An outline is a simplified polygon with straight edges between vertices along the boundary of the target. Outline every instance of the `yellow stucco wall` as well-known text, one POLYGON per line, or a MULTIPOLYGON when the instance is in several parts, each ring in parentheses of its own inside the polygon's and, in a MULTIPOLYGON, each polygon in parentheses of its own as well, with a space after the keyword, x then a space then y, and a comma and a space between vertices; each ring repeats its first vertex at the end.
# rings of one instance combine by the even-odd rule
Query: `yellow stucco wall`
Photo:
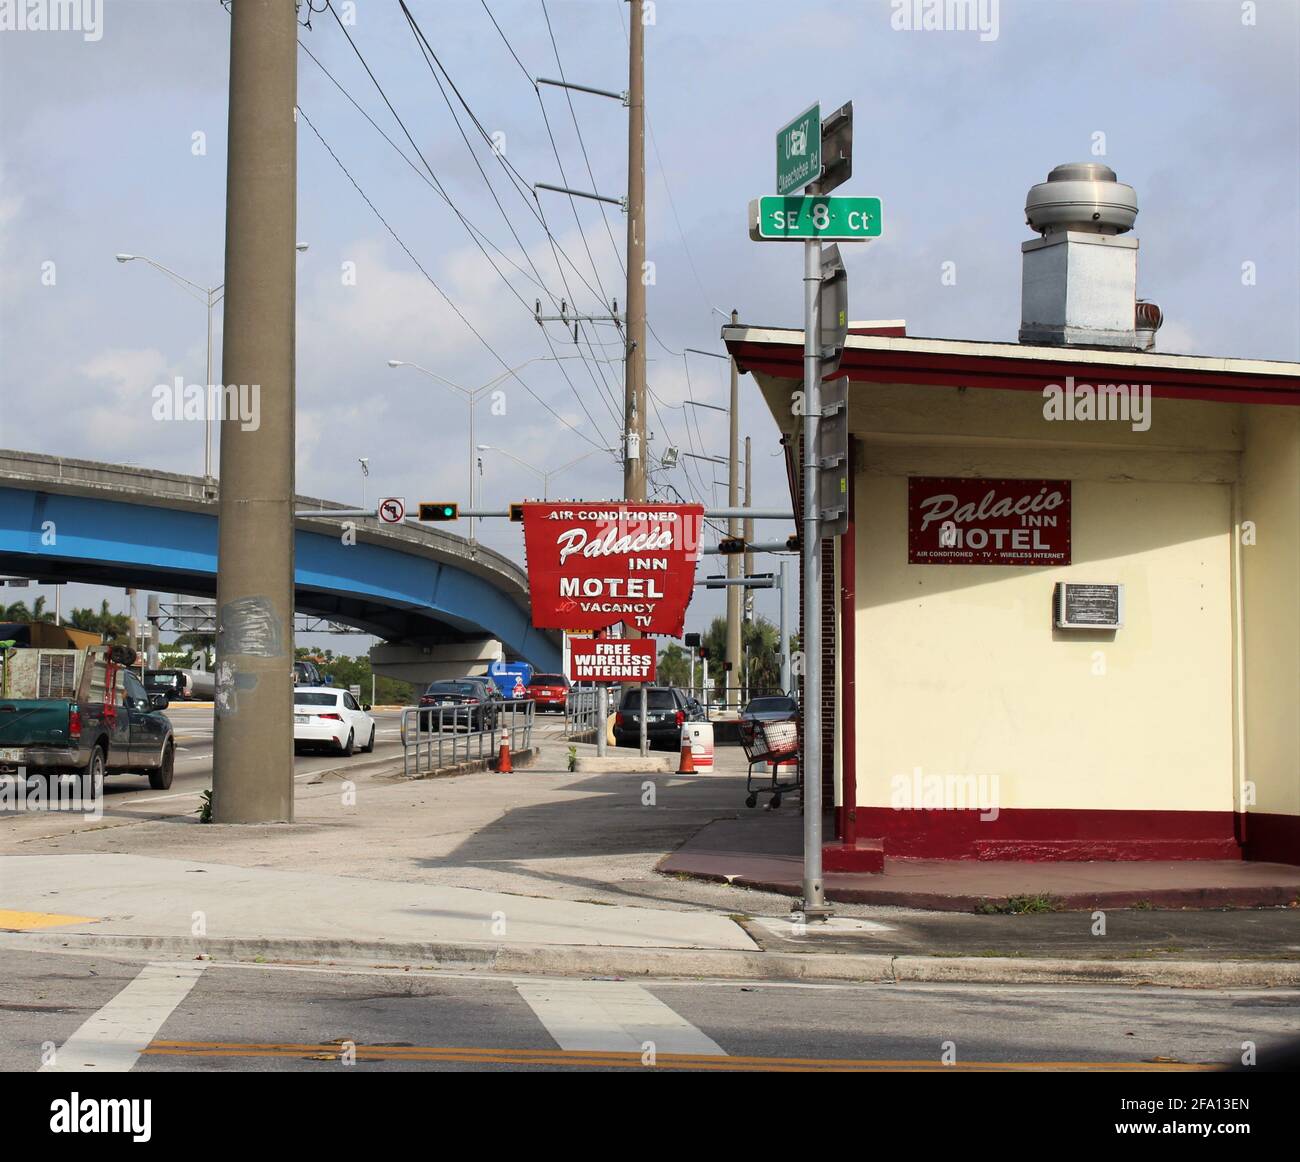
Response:
POLYGON ((1244 643, 1245 777, 1254 785, 1255 805, 1248 810, 1291 815, 1300 814, 1300 408, 1269 407, 1248 409, 1241 489, 1240 519, 1251 524, 1241 550, 1244 601, 1244 643))
POLYGON ((1000 808, 1187 810, 1230 811, 1234 808, 1232 494, 1243 440, 1236 407, 1158 401, 1151 432, 1137 433, 1115 425, 1043 424, 1040 398, 1026 394, 877 388, 857 395, 852 414, 854 435, 862 441, 857 485, 857 781, 860 806, 890 806, 891 778, 921 768, 924 775, 997 776, 1000 808), (1072 565, 1059 568, 908 565, 907 560, 907 475, 1044 477, 1072 479, 1072 565), (1123 583, 1126 625, 1114 633, 1052 629, 1052 587, 1062 580, 1123 583))

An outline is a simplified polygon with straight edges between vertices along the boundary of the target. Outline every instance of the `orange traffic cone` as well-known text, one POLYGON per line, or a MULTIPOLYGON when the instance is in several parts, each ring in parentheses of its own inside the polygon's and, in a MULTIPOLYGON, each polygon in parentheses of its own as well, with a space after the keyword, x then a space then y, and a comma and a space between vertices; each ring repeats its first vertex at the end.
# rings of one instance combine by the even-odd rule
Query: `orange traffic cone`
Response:
POLYGON ((509 742, 509 732, 505 731, 502 735, 496 769, 497 773, 513 773, 509 742))
POLYGON ((696 774, 691 743, 688 731, 683 728, 679 767, 676 773, 681 774, 696 774))

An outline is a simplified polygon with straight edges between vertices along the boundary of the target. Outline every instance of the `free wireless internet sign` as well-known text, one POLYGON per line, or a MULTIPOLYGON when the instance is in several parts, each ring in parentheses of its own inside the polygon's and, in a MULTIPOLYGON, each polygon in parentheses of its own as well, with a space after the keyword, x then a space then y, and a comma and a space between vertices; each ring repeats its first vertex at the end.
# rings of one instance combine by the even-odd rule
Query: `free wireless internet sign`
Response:
POLYGON ((621 623, 644 633, 680 636, 692 592, 703 523, 702 505, 667 505, 618 502, 571 502, 563 503, 528 503, 523 506, 525 543, 534 628, 597 630, 621 623))

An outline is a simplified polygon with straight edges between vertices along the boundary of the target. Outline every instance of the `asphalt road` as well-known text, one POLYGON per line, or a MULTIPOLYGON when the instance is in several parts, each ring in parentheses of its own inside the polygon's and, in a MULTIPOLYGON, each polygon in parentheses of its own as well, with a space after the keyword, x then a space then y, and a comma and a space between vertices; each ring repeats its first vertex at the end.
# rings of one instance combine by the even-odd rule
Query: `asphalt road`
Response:
MULTIPOLYGON (((212 786, 214 712, 211 707, 191 707, 174 703, 166 712, 173 725, 177 753, 172 787, 166 791, 153 791, 144 775, 112 775, 104 781, 104 806, 106 811, 148 806, 149 810, 189 810, 185 800, 193 800, 196 808, 202 792, 212 786)), ((294 764, 295 781, 306 782, 325 771, 346 770, 348 766, 388 757, 400 757, 400 711, 376 711, 373 715, 377 723, 376 745, 373 755, 356 752, 349 758, 322 752, 311 752, 296 756, 294 764)))
POLYGON ((85 1072, 260 1071, 337 1072, 668 1069, 693 1071, 810 1069, 976 1071, 1202 1072, 1240 1061, 1244 1043, 1256 1043, 1260 1066, 1295 1029, 1297 992, 1129 989, 1116 987, 839 984, 514 978, 419 971, 114 959, 78 953, 0 950, 0 1070, 21 1072, 53 1068, 85 1072))

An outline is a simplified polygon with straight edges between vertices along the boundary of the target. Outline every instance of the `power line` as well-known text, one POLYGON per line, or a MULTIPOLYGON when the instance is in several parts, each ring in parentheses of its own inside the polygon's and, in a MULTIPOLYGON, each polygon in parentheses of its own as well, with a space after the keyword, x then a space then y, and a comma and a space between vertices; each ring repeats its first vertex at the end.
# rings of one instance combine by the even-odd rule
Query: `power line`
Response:
MULTIPOLYGON (((440 193, 470 234, 471 238, 497 274, 526 309, 531 309, 527 303, 492 260, 474 230, 456 207, 454 202, 446 192, 433 169, 415 141, 401 116, 397 112, 372 69, 339 16, 330 4, 329 10, 339 28, 343 33, 354 53, 374 85, 379 94, 418 157, 425 167, 440 193)), ((562 363, 558 364, 565 380, 581 409, 606 445, 610 442, 604 435, 587 408, 586 404, 562 363)), ((543 336, 553 356, 556 352, 548 334, 543 331, 543 336)), ((542 283, 545 292, 554 302, 557 297, 542 283)), ((523 253, 527 260, 527 252, 524 248, 523 253)))
POLYGON ((412 170, 418 178, 436 192, 470 232, 495 251, 506 262, 548 296, 554 297, 544 282, 540 282, 528 271, 516 263, 479 228, 472 223, 456 206, 440 183, 423 172, 310 50, 304 42, 299 40, 300 47, 342 94, 392 148, 412 170))
MULTIPOLYGON (((596 189, 597 185, 574 106, 570 89, 565 88, 565 95, 592 189, 596 189)), ((545 0, 540 0, 541 6, 561 81, 567 81, 565 75, 558 48, 545 0)), ((601 215, 612 249, 619 264, 621 272, 626 276, 626 266, 610 228, 606 208, 602 202, 599 206, 601 215)))
MULTIPOLYGON (((491 137, 458 88, 440 59, 404 2, 399 0, 400 6, 425 61, 456 124, 463 141, 480 175, 487 186, 496 204, 517 242, 522 246, 511 222, 496 193, 495 189, 475 154, 443 85, 443 78, 456 96, 467 115, 485 141, 491 143, 491 137)), ((524 199, 525 203, 538 219, 548 238, 560 277, 570 300, 576 302, 556 252, 563 253, 563 249, 558 243, 546 222, 539 203, 534 205, 528 201, 531 190, 526 181, 500 151, 493 149, 494 154, 501 161, 509 176, 513 176, 516 189, 524 199)), ((616 425, 620 424, 616 404, 602 364, 597 363, 595 373, 584 355, 583 360, 593 383, 610 413, 616 425), (600 383, 596 383, 596 372, 600 377, 600 383)), ((575 272, 588 288, 595 291, 575 267, 575 272)), ((574 393, 586 413, 586 407, 574 387, 574 393)), ((588 343, 589 353, 594 361, 595 353, 588 343)), ((549 334, 543 329, 547 343, 551 346, 549 334)), ((599 292, 599 297, 604 301, 603 285, 599 292)), ((599 283, 599 275, 595 268, 593 260, 593 270, 599 283)), ((581 355, 581 348, 575 335, 575 343, 581 355)), ((579 326, 578 331, 585 335, 585 330, 579 326)), ((532 195, 532 202, 536 203, 536 196, 532 195)), ((591 255, 588 247, 587 252, 590 260, 591 255)), ((583 239, 586 248, 585 233, 583 239)), ((581 234, 581 225, 579 221, 579 229, 581 234)), ((556 296, 551 295, 553 302, 556 296)), ((573 266, 571 258, 569 266, 573 266)), ((531 265, 531 259, 527 258, 531 265)))
POLYGON ((607 445, 594 440, 586 433, 569 422, 536 393, 505 360, 479 331, 429 273, 410 249, 384 217, 310 119, 300 105, 296 107, 298 113, 381 223, 434 289, 472 333, 502 366, 531 396, 566 427, 595 447, 603 449, 607 445))

